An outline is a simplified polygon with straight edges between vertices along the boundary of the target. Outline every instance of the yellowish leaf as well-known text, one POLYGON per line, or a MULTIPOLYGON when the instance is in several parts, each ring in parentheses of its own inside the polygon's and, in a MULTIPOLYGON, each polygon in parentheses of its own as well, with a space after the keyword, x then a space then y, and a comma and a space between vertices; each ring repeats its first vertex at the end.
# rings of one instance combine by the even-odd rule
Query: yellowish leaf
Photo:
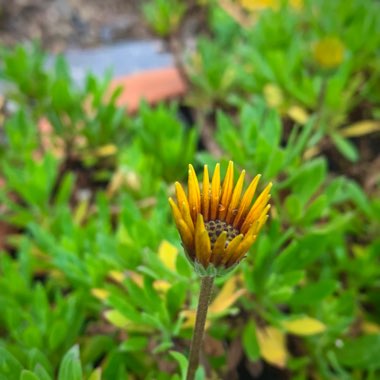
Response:
POLYGON ((289 0, 289 3, 290 7, 296 11, 300 11, 303 10, 304 6, 304 1, 302 0, 289 0))
POLYGON ((293 120, 298 123, 303 125, 304 124, 308 121, 309 117, 309 115, 305 109, 299 106, 291 106, 287 111, 288 116, 293 120))
POLYGON ((141 180, 139 176, 136 172, 132 171, 128 171, 125 175, 125 182, 128 188, 129 188, 134 191, 140 191, 141 187, 141 180))
POLYGON ((89 199, 83 199, 77 206, 74 212, 74 216, 73 217, 75 224, 80 225, 82 224, 84 220, 87 215, 89 207, 89 199))
POLYGON ((131 322, 122 314, 119 311, 115 310, 109 310, 104 313, 105 317, 110 323, 119 328, 126 328, 131 322))
POLYGON ((176 271, 176 261, 178 253, 178 249, 173 245, 168 242, 168 241, 164 240, 160 245, 158 250, 158 254, 160 259, 167 268, 173 271, 176 271))
POLYGON ((91 374, 88 379, 89 380, 101 380, 102 371, 101 368, 96 368, 91 374))
POLYGON ((124 185, 125 181, 125 174, 123 170, 117 170, 113 175, 109 184, 107 188, 107 194, 110 198, 111 197, 124 185))
POLYGON ((273 365, 281 368, 285 367, 288 354, 286 347, 285 336, 280 330, 274 327, 270 326, 262 329, 258 328, 256 330, 256 334, 262 358, 269 363, 273 365))
POLYGON ((164 280, 155 280, 153 284, 155 290, 156 290, 159 292, 166 293, 169 288, 170 290, 171 285, 168 281, 164 280))
POLYGON ((137 273, 131 271, 131 272, 128 273, 129 277, 140 287, 143 287, 144 281, 143 276, 137 273))
POLYGON ((368 334, 376 334, 380 333, 380 325, 377 324, 373 322, 368 321, 364 321, 361 326, 363 331, 364 332, 368 334))
POLYGON ((365 249, 367 248, 363 246, 358 244, 353 244, 352 246, 352 250, 353 254, 355 257, 360 259, 365 258, 367 257, 369 253, 368 249, 365 249))
POLYGON ((118 283, 122 283, 124 280, 126 276, 125 275, 123 272, 114 270, 111 270, 108 274, 109 277, 114 281, 118 283))
POLYGON ((297 319, 289 320, 283 322, 282 324, 285 329, 292 334, 305 336, 318 334, 324 332, 326 328, 325 324, 316 319, 305 316, 297 319))
POLYGON ((240 296, 245 293, 245 289, 236 290, 238 286, 238 276, 233 276, 226 282, 221 290, 210 306, 209 310, 211 314, 217 314, 222 312, 226 310, 233 305, 240 296))
MULTIPOLYGON (((194 310, 185 310, 181 312, 181 316, 184 317, 184 321, 182 325, 183 330, 184 329, 189 328, 194 328, 195 324, 196 315, 196 311, 194 310)), ((210 318, 210 313, 208 313, 206 322, 205 326, 205 330, 209 329, 210 323, 209 316, 210 318)))
MULTIPOLYGON (((206 330, 210 324, 209 318, 213 318, 233 305, 240 296, 245 293, 245 289, 236 290, 238 285, 239 278, 237 275, 232 277, 226 282, 221 290, 218 295, 210 305, 209 307, 206 324, 206 330)), ((185 310, 180 313, 185 319, 182 328, 190 328, 194 327, 195 323, 196 314, 195 310, 185 310)))
POLYGON ((273 108, 277 108, 281 106, 284 102, 284 98, 283 93, 280 87, 274 84, 268 84, 264 86, 263 91, 264 96, 265 100, 269 107, 273 108))
POLYGON ((320 153, 320 148, 318 146, 314 146, 314 147, 309 148, 304 152, 303 156, 304 160, 308 160, 314 157, 320 153))
POLYGON ((251 19, 247 16, 242 8, 236 3, 230 0, 219 0, 219 6, 233 19, 239 24, 243 27, 246 28, 250 27, 252 23, 251 19))
POLYGON ((345 137, 356 137, 365 135, 379 131, 380 131, 380 122, 378 121, 365 120, 358 122, 357 122, 346 127, 340 130, 340 134, 345 137))
POLYGON ((97 149, 96 148, 95 154, 99 157, 104 157, 113 155, 117 152, 117 148, 115 145, 111 144, 107 144, 107 145, 102 146, 97 149))
POLYGON ((91 288, 91 293, 94 297, 98 298, 98 299, 103 301, 104 300, 109 296, 109 292, 107 290, 99 288, 93 288, 92 290, 91 288))

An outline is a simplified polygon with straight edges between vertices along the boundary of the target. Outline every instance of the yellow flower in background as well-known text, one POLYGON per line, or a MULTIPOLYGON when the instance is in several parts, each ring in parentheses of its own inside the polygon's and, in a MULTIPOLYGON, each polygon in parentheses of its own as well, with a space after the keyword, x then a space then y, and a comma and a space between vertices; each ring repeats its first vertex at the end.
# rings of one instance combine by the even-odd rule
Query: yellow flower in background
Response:
POLYGON ((314 45, 313 52, 314 58, 317 63, 322 67, 328 69, 336 68, 338 66, 343 62, 345 49, 343 44, 339 38, 335 37, 325 37, 320 40, 314 45))
POLYGON ((244 169, 241 173, 235 186, 233 161, 230 161, 224 181, 221 186, 220 171, 220 164, 216 165, 211 182, 209 178, 208 165, 204 166, 203 182, 201 191, 193 166, 189 164, 188 187, 188 196, 178 181, 175 184, 177 203, 171 197, 169 200, 177 227, 180 234, 185 251, 195 267, 201 274, 210 275, 221 274, 224 270, 232 268, 242 260, 255 241, 258 234, 268 217, 271 182, 252 204, 260 176, 256 175, 241 198, 245 175, 244 169))
POLYGON ((277 0, 241 0, 240 3, 242 7, 248 10, 253 11, 261 10, 270 8, 276 11, 279 7, 279 1, 277 0))
MULTIPOLYGON (((280 9, 284 2, 280 0, 240 0, 240 3, 243 8, 252 11, 259 11, 267 9, 271 9, 276 11, 280 9)), ((302 10, 304 5, 304 0, 288 0, 285 5, 289 6, 296 11, 302 10)))

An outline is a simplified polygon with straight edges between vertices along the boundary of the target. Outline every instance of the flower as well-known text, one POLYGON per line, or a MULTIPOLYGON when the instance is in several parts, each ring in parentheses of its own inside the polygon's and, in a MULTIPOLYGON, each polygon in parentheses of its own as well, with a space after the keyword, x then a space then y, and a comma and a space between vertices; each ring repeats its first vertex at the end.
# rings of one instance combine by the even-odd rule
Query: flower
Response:
MULTIPOLYGON (((277 12, 285 2, 278 0, 240 0, 241 6, 249 11, 259 11, 267 9, 271 9, 277 12)), ((290 0, 285 4, 290 6, 290 8, 296 11, 301 11, 304 6, 304 0, 290 0)))
POLYGON ((188 184, 188 196, 177 181, 175 187, 177 202, 170 198, 169 199, 176 225, 181 237, 186 254, 201 275, 220 274, 234 267, 242 260, 255 241, 258 234, 268 217, 271 182, 251 204, 260 178, 258 174, 250 184, 241 198, 244 183, 245 171, 242 171, 234 187, 234 171, 233 162, 229 161, 226 175, 222 185, 220 179, 220 164, 216 164, 211 183, 209 179, 208 165, 204 166, 203 182, 201 191, 196 174, 192 165, 189 165, 188 184))
POLYGON ((343 62, 344 58, 345 47, 339 38, 330 36, 323 38, 315 43, 313 49, 313 53, 315 61, 323 68, 332 69, 337 67, 343 62))

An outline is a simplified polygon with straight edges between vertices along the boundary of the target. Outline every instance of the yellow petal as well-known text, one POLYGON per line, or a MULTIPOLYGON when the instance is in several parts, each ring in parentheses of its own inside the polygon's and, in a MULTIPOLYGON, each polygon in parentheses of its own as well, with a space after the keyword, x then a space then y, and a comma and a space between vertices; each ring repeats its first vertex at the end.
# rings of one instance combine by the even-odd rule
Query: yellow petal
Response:
POLYGON ((171 207, 174 220, 177 226, 177 229, 179 226, 179 222, 182 218, 182 215, 177 205, 172 198, 169 198, 169 203, 171 207))
POLYGON ((256 334, 262 358, 271 364, 278 367, 283 368, 285 367, 288 354, 287 352, 285 338, 284 334, 278 329, 270 326, 262 329, 258 328, 256 330, 256 334))
POLYGON ((233 226, 238 229, 242 220, 245 216, 248 211, 255 193, 258 183, 260 179, 261 175, 257 175, 252 181, 248 187, 244 195, 240 204, 238 212, 233 222, 233 226))
POLYGON ((230 258, 234 253, 240 244, 244 237, 244 235, 242 234, 240 234, 234 238, 228 245, 225 251, 225 253, 222 259, 222 264, 226 264, 230 258))
POLYGON ((179 232, 181 236, 181 239, 188 253, 191 254, 194 246, 194 242, 193 235, 190 230, 189 228, 183 219, 182 218, 179 222, 178 227, 179 232))
POLYGON ((209 221, 208 220, 210 205, 210 193, 209 195, 210 190, 210 186, 208 169, 207 165, 204 165, 203 185, 202 192, 202 213, 205 221, 209 221))
POLYGON ((234 276, 227 280, 223 287, 209 307, 210 314, 217 314, 222 312, 226 310, 233 305, 240 296, 246 292, 246 289, 241 288, 237 290, 238 286, 238 276, 234 276))
POLYGON ((169 241, 163 240, 165 241, 162 241, 158 249, 158 255, 163 264, 170 270, 175 271, 176 271, 176 261, 178 253, 178 249, 173 245, 168 242, 169 241))
POLYGON ((203 218, 201 214, 198 214, 196 225, 195 234, 195 247, 196 257, 199 262, 206 268, 207 268, 209 261, 211 253, 211 246, 209 236, 204 224, 203 218))
POLYGON ((264 209, 256 209, 255 213, 252 217, 254 221, 249 227, 248 231, 245 232, 245 236, 250 235, 257 235, 267 220, 268 218, 268 213, 271 206, 269 203, 268 205, 266 205, 264 209))
POLYGON ((229 203, 232 195, 232 191, 234 186, 234 174, 233 163, 234 162, 230 161, 229 162, 225 178, 223 182, 221 194, 220 204, 219 208, 218 217, 221 220, 225 220, 225 217, 227 213, 229 203))
POLYGON ((282 325, 288 332, 297 335, 305 336, 318 334, 324 332, 326 328, 325 324, 316 319, 305 316, 297 319, 288 320, 283 322, 282 325))
POLYGON ((217 163, 215 168, 212 180, 211 189, 211 212, 210 219, 215 220, 217 217, 217 213, 219 205, 220 191, 220 167, 219 163, 217 163))
POLYGON ((187 197, 183 188, 179 182, 175 182, 175 189, 177 201, 178 205, 182 205, 180 204, 185 203, 189 209, 189 205, 187 197))
POLYGON ((258 225, 256 230, 256 234, 258 234, 263 226, 266 222, 268 218, 268 213, 271 207, 271 206, 269 203, 262 212, 258 220, 258 225))
POLYGON ((190 163, 189 167, 188 180, 188 186, 189 198, 188 196, 190 211, 193 221, 196 221, 197 217, 197 215, 200 211, 201 202, 200 201, 200 190, 198 180, 196 174, 192 165, 190 163))
POLYGON ((246 233, 252 224, 259 216, 266 205, 270 198, 269 193, 271 189, 273 183, 269 183, 262 193, 259 196, 253 205, 246 218, 241 228, 241 233, 246 233))
POLYGON ((226 264, 229 266, 239 262, 246 254, 255 242, 257 235, 249 235, 247 234, 239 245, 232 254, 230 258, 228 260, 226 264))
POLYGON ((210 261, 211 262, 216 266, 221 262, 225 252, 225 245, 227 237, 227 232, 223 231, 218 237, 214 245, 211 256, 210 261))
POLYGON ((231 223, 232 220, 238 211, 237 207, 238 207, 243 187, 245 174, 245 170, 243 170, 240 175, 236 185, 233 192, 232 197, 230 201, 226 218, 226 223, 231 223))
POLYGON ((187 202, 183 202, 179 204, 179 208, 182 216, 182 219, 185 221, 189 228, 192 234, 194 234, 194 224, 191 216, 189 207, 187 202))

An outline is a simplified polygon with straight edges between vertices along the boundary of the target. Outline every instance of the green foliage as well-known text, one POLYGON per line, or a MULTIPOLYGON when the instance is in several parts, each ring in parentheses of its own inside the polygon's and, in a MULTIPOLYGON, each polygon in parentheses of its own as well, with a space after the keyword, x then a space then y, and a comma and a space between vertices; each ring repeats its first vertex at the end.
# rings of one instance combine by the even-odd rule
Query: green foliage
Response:
POLYGON ((147 22, 151 28, 155 33, 161 37, 167 37, 174 33, 180 24, 181 20, 183 16, 186 11, 186 5, 179 0, 149 0, 143 4, 142 8, 144 16, 147 22))

